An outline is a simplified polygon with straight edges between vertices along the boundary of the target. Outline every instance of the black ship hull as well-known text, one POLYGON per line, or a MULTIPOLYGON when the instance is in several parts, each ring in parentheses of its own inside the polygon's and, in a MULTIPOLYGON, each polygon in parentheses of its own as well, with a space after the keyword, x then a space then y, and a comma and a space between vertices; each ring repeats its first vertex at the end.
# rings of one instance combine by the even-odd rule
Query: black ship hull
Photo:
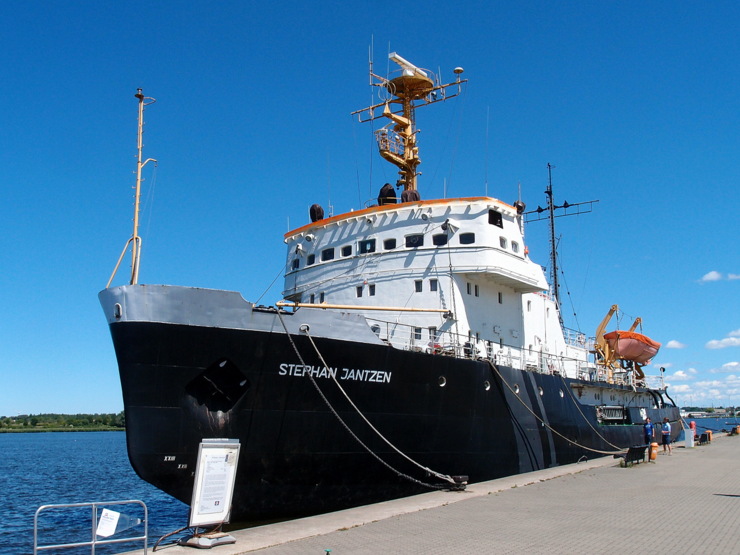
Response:
MULTIPOLYGON (((127 316, 127 308, 141 303, 134 297, 147 286, 118 288, 101 294, 118 360, 126 418, 128 455, 138 476, 188 504, 191 500, 198 446, 204 438, 231 438, 240 440, 241 451, 230 520, 254 521, 305 516, 428 491, 422 483, 442 483, 397 453, 364 422, 362 415, 398 450, 427 468, 450 475, 464 475, 477 482, 574 462, 642 443, 642 419, 679 421, 678 409, 665 401, 659 391, 563 378, 559 375, 517 370, 508 365, 398 349, 359 337, 357 324, 336 318, 329 325, 335 336, 317 329, 313 338, 299 331, 296 315, 256 309, 247 303, 227 308, 231 314, 242 312, 230 325, 214 326, 223 307, 212 308, 213 321, 190 323, 181 318, 183 302, 156 301, 167 307, 168 318, 127 316), (598 417, 597 405, 578 400, 584 388, 603 400, 614 394, 632 398, 619 420, 608 424, 598 417)), ((199 301, 188 300, 200 309, 210 293, 195 289, 199 301)), ((680 426, 673 425, 674 440, 680 426)))

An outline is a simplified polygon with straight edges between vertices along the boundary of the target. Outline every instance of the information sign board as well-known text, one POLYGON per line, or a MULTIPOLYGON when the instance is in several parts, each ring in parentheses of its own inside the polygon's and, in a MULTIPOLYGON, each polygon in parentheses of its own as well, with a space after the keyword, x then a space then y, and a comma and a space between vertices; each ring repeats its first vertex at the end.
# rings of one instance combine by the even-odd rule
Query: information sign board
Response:
POLYGON ((234 439, 203 439, 199 449, 190 513, 189 527, 205 526, 228 522, 231 506, 240 446, 239 441, 234 439))

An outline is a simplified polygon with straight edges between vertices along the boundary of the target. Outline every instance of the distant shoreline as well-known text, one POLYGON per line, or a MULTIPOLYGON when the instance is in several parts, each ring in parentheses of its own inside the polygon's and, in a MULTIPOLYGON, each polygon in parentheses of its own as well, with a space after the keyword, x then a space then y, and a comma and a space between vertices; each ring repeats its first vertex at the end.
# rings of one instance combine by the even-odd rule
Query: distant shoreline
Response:
POLYGON ((15 428, 0 428, 0 434, 11 433, 41 433, 46 432, 59 433, 96 432, 125 432, 126 429, 110 427, 93 427, 85 428, 87 427, 71 428, 51 428, 37 428, 33 429, 15 428))

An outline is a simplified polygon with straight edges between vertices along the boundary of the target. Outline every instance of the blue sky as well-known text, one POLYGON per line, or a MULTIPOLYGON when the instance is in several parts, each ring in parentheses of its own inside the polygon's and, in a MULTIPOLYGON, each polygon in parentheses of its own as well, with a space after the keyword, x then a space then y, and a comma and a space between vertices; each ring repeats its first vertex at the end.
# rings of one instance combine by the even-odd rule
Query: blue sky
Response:
MULTIPOLYGON (((144 243, 140 281, 230 289, 266 304, 279 299, 284 263, 283 233, 308 221, 308 206, 316 201, 338 213, 360 206, 396 173, 374 153, 371 124, 359 124, 348 114, 372 102, 367 75, 368 49, 372 39, 376 71, 384 72, 389 49, 451 81, 453 67, 463 66, 469 82, 463 97, 419 111, 422 197, 459 196, 491 195, 511 203, 519 193, 531 209, 544 202, 548 162, 554 165, 553 183, 559 201, 600 200, 591 214, 558 220, 567 324, 591 334, 612 303, 623 308, 622 328, 641 315, 644 332, 665 345, 650 368, 665 366, 669 392, 680 404, 724 405, 740 403, 740 261, 737 186, 740 179, 739 4, 735 2, 411 2, 289 2, 13 2, 0 11, 4 103, 0 141, 4 201, 0 258, 0 415, 48 412, 118 412, 122 406, 114 353, 97 298, 130 234, 136 147, 136 88, 158 101, 146 110, 145 155, 160 162, 146 167, 141 232, 144 243)), ((537 222, 528 227, 527 243, 533 258, 547 265, 547 225, 537 222)))

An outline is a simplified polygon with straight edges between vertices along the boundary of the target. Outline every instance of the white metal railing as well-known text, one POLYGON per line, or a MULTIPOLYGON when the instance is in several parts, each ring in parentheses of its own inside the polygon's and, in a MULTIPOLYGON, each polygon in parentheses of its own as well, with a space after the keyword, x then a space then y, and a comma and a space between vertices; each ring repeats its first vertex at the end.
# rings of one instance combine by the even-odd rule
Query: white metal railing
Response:
MULTIPOLYGON (((148 536, 148 511, 144 502, 137 500, 119 501, 44 505, 38 508, 34 516, 34 534, 33 538, 34 546, 33 551, 34 555, 42 551, 66 549, 76 547, 90 547, 92 555, 94 555, 96 546, 139 541, 143 542, 144 554, 147 554, 148 536), (55 510, 82 508, 91 508, 91 541, 86 541, 39 545, 39 516, 44 512, 55 510), (143 535, 122 537, 111 539, 98 539, 100 521, 97 509, 121 505, 129 505, 131 504, 139 505, 143 510, 143 518, 136 525, 143 524, 143 535)), ((111 534, 115 534, 115 522, 111 534)))
POLYGON ((557 373, 570 377, 580 377, 591 374, 583 371, 588 364, 585 350, 583 359, 525 349, 520 347, 487 340, 481 340, 447 330, 443 331, 436 330, 435 338, 431 338, 429 329, 421 327, 370 318, 366 318, 371 328, 380 339, 399 349, 471 359, 489 360, 495 364, 499 364, 522 370, 527 370, 553 374, 557 373), (427 339, 421 339, 426 333, 427 339))

